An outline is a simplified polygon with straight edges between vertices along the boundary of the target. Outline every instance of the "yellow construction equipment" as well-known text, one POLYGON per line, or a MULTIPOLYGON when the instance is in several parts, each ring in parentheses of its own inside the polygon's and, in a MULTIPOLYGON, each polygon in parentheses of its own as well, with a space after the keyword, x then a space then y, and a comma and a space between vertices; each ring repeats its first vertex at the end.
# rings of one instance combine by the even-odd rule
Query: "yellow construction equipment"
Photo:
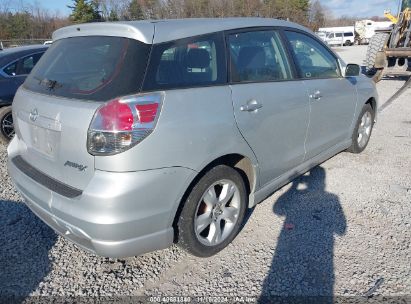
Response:
POLYGON ((394 24, 396 24, 398 22, 398 18, 396 16, 392 15, 390 10, 386 10, 385 12, 384 10, 384 16, 388 19, 394 24))
POLYGON ((402 0, 401 9, 397 17, 393 16, 389 11, 384 12, 384 14, 387 18, 393 22, 393 26, 387 29, 377 30, 375 35, 371 39, 367 49, 366 66, 367 73, 377 82, 386 74, 395 75, 410 75, 411 59, 411 0, 402 0))

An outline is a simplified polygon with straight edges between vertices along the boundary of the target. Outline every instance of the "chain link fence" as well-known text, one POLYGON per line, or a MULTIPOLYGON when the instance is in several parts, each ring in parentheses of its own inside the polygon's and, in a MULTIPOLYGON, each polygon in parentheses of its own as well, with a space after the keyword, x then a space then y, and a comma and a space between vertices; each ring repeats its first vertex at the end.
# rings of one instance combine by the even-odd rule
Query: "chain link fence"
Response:
POLYGON ((43 44, 46 42, 52 40, 50 39, 45 38, 43 39, 20 39, 4 40, 0 40, 0 49, 12 48, 13 47, 23 46, 30 45, 43 44))

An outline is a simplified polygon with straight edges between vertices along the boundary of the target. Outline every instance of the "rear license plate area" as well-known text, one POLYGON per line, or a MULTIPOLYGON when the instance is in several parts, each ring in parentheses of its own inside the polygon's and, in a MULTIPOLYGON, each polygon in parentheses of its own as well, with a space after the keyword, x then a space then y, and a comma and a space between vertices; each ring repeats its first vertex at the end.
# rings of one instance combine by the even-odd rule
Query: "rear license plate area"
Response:
POLYGON ((61 124, 59 121, 43 116, 37 116, 35 120, 32 120, 30 113, 22 111, 18 112, 18 122, 19 130, 23 139, 27 146, 31 148, 50 158, 54 158, 57 152, 59 146, 61 134, 61 124))
POLYGON ((31 139, 31 146, 37 151, 50 157, 54 157, 57 148, 57 144, 59 141, 59 132, 54 131, 47 129, 34 125, 32 125, 30 129, 31 133, 30 137, 31 139))

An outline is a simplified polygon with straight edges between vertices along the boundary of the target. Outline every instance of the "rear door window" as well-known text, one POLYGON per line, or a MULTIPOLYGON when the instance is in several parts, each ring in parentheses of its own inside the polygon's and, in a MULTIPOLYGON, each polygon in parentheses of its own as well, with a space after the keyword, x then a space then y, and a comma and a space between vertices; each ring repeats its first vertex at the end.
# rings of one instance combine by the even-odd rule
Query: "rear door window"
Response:
POLYGON ((291 73, 285 50, 282 45, 281 40, 278 33, 274 31, 252 31, 250 32, 238 33, 230 35, 228 41, 228 46, 230 54, 230 68, 231 82, 254 82, 269 81, 286 80, 291 79, 291 73))
POLYGON ((4 73, 5 73, 9 76, 15 76, 17 73, 17 62, 18 64, 17 60, 16 62, 10 64, 3 69, 4 73))
MULTIPOLYGON (((27 79, 24 85, 27 89, 44 94, 79 99, 102 101, 106 101, 117 97, 140 92, 151 46, 135 40, 119 37, 95 36, 87 36, 62 39, 54 42, 46 53, 40 60, 27 79)), ((28 67, 32 64, 28 62, 28 67)))
POLYGON ((176 88, 183 88, 203 86, 221 84, 226 82, 224 45, 222 33, 208 35, 179 40, 171 42, 154 45, 152 51, 150 64, 148 69, 143 90, 173 89, 176 88))
POLYGON ((341 77, 340 71, 336 57, 325 47, 321 43, 305 34, 289 31, 284 31, 289 42, 302 78, 310 79, 317 78, 336 78, 341 77))
POLYGON ((27 56, 20 60, 21 64, 17 74, 20 75, 28 75, 32 70, 39 60, 44 53, 44 52, 41 53, 33 54, 29 56, 27 56))

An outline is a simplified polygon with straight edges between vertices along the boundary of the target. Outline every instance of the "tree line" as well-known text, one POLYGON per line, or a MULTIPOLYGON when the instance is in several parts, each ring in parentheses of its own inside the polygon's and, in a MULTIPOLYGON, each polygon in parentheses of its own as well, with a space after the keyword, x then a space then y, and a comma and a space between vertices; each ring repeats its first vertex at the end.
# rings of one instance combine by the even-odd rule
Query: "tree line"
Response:
POLYGON ((204 17, 213 17, 217 18, 226 17, 264 17, 286 19, 314 28, 325 21, 325 14, 324 9, 318 0, 313 1, 307 0, 130 0, 74 0, 71 8, 73 12, 70 16, 71 21, 75 23, 98 21, 134 20, 151 19, 166 19, 204 17))
POLYGON ((25 39, 49 38, 55 30, 71 23, 71 22, 65 15, 63 17, 56 13, 52 13, 48 10, 41 7, 38 3, 33 4, 27 4, 22 1, 0 0, 0 40, 25 39))
POLYGON ((23 0, 18 1, 19 6, 11 8, 10 4, 18 0, 0 0, 0 40, 19 39, 50 38, 53 31, 61 27, 71 24, 90 22, 97 22, 127 20, 160 19, 188 18, 199 17, 264 17, 288 20, 304 25, 314 30, 324 26, 353 25, 353 17, 334 18, 329 10, 321 4, 319 0, 73 0, 68 5, 71 11, 70 16, 62 16, 43 8, 36 2, 32 5, 25 5, 23 0))

